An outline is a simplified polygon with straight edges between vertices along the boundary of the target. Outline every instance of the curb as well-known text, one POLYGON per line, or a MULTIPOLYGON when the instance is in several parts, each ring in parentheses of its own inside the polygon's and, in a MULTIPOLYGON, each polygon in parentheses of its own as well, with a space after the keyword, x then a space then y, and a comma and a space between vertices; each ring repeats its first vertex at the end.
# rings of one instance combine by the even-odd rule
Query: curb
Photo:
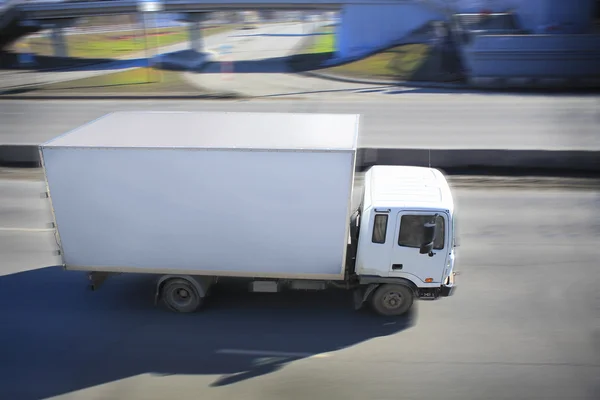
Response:
POLYGON ((513 78, 471 78, 468 83, 435 82, 431 81, 426 82, 418 81, 400 81, 384 80, 353 78, 311 71, 296 72, 299 75, 339 82, 383 86, 383 85, 413 88, 457 90, 474 90, 482 92, 490 92, 503 93, 507 92, 546 91, 568 93, 597 93, 600 89, 600 78, 578 79, 542 79, 515 77, 513 78))
MULTIPOLYGON (((535 174, 562 176, 567 175, 595 175, 600 174, 600 150, 593 151, 577 150, 517 150, 501 149, 497 150, 485 149, 435 149, 359 148, 357 156, 357 167, 362 170, 374 165, 400 165, 429 166, 445 170, 461 171, 465 174, 486 172, 491 175, 506 174, 507 171, 515 173, 533 170, 535 174)), ((30 144, 20 145, 0 145, 0 166, 34 168, 40 166, 38 145, 30 144)))
POLYGON ((472 89, 468 84, 460 83, 430 82, 422 82, 416 81, 412 82, 406 81, 379 80, 373 79, 365 79, 346 77, 310 71, 306 71, 302 72, 297 72, 297 74, 312 77, 347 83, 367 84, 378 85, 399 86, 421 88, 454 89, 452 90, 461 89, 472 89))

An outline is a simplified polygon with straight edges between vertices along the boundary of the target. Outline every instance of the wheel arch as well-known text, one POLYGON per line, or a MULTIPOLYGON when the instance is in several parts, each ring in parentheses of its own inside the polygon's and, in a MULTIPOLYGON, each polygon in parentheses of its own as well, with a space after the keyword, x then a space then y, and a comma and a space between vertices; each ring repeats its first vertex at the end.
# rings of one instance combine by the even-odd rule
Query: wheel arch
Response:
MULTIPOLYGON (((406 286, 411 289, 415 296, 418 296, 418 285, 413 281, 409 278, 401 277, 378 277, 374 276, 372 277, 360 277, 359 281, 361 285, 374 285, 378 287, 383 284, 397 284, 406 286)), ((368 291, 370 296, 375 288, 368 291)), ((368 300, 365 297, 364 301, 368 300)))

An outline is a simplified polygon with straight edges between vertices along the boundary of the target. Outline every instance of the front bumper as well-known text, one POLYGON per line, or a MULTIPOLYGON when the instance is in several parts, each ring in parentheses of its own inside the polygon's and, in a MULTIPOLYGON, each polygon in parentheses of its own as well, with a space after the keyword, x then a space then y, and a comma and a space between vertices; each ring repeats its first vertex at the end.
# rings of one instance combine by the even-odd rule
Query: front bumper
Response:
POLYGON ((453 295, 456 290, 457 285, 456 284, 456 272, 451 272, 444 284, 443 283, 440 289, 440 296, 443 297, 447 297, 453 295))

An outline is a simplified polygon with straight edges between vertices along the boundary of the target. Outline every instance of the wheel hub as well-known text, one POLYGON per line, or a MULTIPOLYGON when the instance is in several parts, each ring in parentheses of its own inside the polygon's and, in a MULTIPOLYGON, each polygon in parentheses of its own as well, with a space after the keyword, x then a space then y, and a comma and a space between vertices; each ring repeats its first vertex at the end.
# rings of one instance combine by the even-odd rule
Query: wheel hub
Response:
POLYGON ((398 293, 392 292, 388 292, 384 297, 383 302, 386 308, 390 309, 397 308, 401 306, 403 302, 402 296, 398 293))
POLYGON ((188 305, 192 300, 192 295, 189 289, 181 287, 173 291, 172 294, 169 296, 171 304, 179 307, 188 305))

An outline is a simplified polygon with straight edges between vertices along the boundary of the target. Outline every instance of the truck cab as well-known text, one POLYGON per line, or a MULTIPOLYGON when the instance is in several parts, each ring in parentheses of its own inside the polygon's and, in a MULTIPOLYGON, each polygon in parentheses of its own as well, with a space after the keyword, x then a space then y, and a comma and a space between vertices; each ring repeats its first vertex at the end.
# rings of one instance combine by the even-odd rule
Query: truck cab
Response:
POLYGON ((407 166, 374 166, 365 173, 363 198, 359 213, 359 238, 356 250, 355 273, 362 280, 371 280, 375 282, 400 282, 412 288, 418 298, 433 298, 450 295, 454 287, 454 268, 455 254, 454 203, 449 185, 443 174, 438 170, 430 168, 407 166), (426 239, 428 227, 431 234, 426 239))

